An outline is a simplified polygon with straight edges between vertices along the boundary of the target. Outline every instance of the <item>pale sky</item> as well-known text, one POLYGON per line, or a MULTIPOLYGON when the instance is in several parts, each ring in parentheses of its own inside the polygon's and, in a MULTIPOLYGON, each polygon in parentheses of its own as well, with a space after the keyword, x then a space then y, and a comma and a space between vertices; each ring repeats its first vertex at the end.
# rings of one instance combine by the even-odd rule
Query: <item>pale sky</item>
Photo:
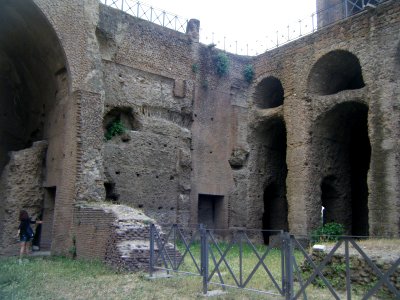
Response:
MULTIPOLYGON (((302 34, 312 30, 312 19, 311 15, 315 12, 315 6, 316 0, 249 0, 245 1, 219 0, 148 0, 139 2, 188 19, 196 19, 200 20, 200 42, 207 44, 215 43, 218 48, 224 48, 224 40, 225 42, 225 50, 235 53, 253 55, 261 53, 277 44, 277 37, 280 44, 287 40, 288 35, 291 40, 300 34, 300 28, 302 34), (289 24, 289 31, 287 27, 289 24), (275 32, 279 30, 278 34, 275 32)), ((122 0, 129 4, 137 2, 133 0, 122 0)), ((109 2, 118 0, 108 0, 109 2)), ((316 24, 316 19, 314 16, 314 21, 316 24)))

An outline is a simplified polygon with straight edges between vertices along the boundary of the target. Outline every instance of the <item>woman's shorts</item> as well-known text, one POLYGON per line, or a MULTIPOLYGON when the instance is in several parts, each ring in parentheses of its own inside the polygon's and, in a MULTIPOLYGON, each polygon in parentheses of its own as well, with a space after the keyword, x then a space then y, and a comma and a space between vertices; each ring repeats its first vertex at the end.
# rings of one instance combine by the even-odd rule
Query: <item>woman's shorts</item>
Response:
POLYGON ((20 242, 28 242, 32 240, 26 235, 21 235, 20 238, 20 242))

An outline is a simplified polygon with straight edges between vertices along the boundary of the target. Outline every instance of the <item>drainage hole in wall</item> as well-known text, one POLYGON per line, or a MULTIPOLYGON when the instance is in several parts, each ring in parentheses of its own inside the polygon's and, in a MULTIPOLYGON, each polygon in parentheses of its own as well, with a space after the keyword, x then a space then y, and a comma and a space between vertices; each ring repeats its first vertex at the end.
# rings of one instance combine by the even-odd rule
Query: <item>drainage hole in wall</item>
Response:
POLYGON ((120 171, 115 171, 115 174, 119 175, 120 173, 120 171))
POLYGON ((174 180, 174 176, 171 175, 170 178, 170 180, 174 180))
POLYGON ((135 174, 137 175, 135 176, 140 177, 140 174, 138 173, 135 174))
POLYGON ((143 208, 143 204, 139 204, 138 206, 139 208, 143 208))
POLYGON ((159 205, 158 210, 160 210, 164 207, 160 206, 159 205))

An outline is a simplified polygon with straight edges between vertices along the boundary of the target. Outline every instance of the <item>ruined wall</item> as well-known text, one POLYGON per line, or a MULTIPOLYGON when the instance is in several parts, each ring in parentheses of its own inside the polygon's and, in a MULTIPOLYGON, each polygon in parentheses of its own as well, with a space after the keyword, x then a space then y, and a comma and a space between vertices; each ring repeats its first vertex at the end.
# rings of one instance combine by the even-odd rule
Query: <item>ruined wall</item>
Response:
POLYGON ((3 245, 0 249, 0 255, 15 255, 19 253, 19 237, 17 237, 17 233, 19 222, 19 211, 24 208, 28 213, 32 220, 35 220, 41 213, 44 192, 42 186, 44 160, 47 147, 47 144, 44 140, 39 142, 35 142, 31 148, 13 152, 10 153, 10 158, 9 162, 3 171, 0 183, 0 192, 3 204, 0 215, 0 245, 3 245))
MULTIPOLYGON (((336 140, 340 132, 348 132, 355 128, 347 122, 360 111, 357 107, 368 110, 366 124, 368 136, 371 146, 371 156, 368 174, 368 204, 369 234, 398 234, 398 192, 392 181, 398 182, 398 168, 390 167, 398 164, 395 158, 398 147, 398 111, 396 101, 398 102, 398 84, 393 81, 393 73, 396 67, 396 55, 398 55, 398 37, 393 33, 398 32, 399 6, 396 2, 388 1, 374 10, 365 11, 349 19, 341 21, 302 39, 259 56, 256 60, 257 82, 271 75, 281 80, 285 95, 283 112, 287 133, 287 161, 288 173, 286 183, 287 189, 289 229, 299 233, 306 233, 320 224, 321 192, 322 180, 332 173, 342 179, 349 174, 344 164, 337 161, 343 159, 348 162, 349 151, 344 145, 335 150, 331 140, 328 147, 321 146, 318 141, 322 133, 327 139, 336 140), (347 59, 343 56, 338 60, 333 59, 323 68, 313 74, 315 64, 327 54, 333 54, 338 49, 356 56, 362 73, 363 84, 358 85, 340 74, 353 74, 352 64, 343 62, 347 59), (320 121, 340 105, 347 103, 347 109, 323 125, 320 121), (319 84, 324 84, 334 89, 324 92, 314 86, 315 81, 319 84), (346 65, 341 69, 341 62, 346 65)), ((339 195, 344 193, 347 198, 352 193, 340 184, 339 195)), ((260 110, 254 106, 254 115, 261 114, 260 110)), ((365 146, 359 154, 369 150, 365 146)), ((347 207, 350 211, 356 209, 347 207)))
MULTIPOLYGON (((2 29, 0 55, 0 75, 4 80, 0 83, 1 107, 5 109, 0 118, 0 168, 5 172, 11 163, 7 156, 10 151, 25 151, 34 141, 47 140, 48 147, 41 182, 43 206, 52 216, 45 222, 53 228, 45 228, 53 253, 67 253, 73 243, 73 237, 83 233, 74 219, 85 219, 76 212, 76 203, 109 201, 134 206, 160 222, 197 223, 202 218, 217 228, 240 227, 272 229, 288 229, 295 233, 306 234, 321 223, 320 214, 321 204, 327 203, 329 219, 342 221, 351 233, 363 230, 375 235, 399 235, 400 226, 399 105, 400 42, 398 37, 400 12, 399 1, 390 1, 286 45, 253 58, 228 55, 229 72, 221 77, 215 70, 215 58, 220 51, 198 43, 198 22, 192 20, 186 35, 133 17, 92 0, 51 1, 47 0, 1 2, 0 16, 8 25, 2 29), (105 140, 106 127, 119 118, 128 130, 122 135, 105 140), (362 218, 369 220, 363 228, 354 229, 355 211, 358 204, 366 206, 362 218), (241 73, 247 64, 254 64, 256 77, 249 85, 241 73), (8 33, 11 25, 16 28, 15 43, 7 43, 13 39, 8 33), (355 190, 365 202, 350 202, 355 190), (357 152, 369 152, 363 159, 358 160, 357 152), (31 51, 24 51, 20 45, 31 45, 31 51), (199 213, 212 211, 213 219, 199 213), (25 20, 26 25, 19 24, 16 15, 25 20)), ((7 205, 2 202, 1 220, 6 221, 7 205)), ((13 181, 3 176, 1 180, 6 186, 13 181)), ((90 249, 81 236, 82 249, 90 249)))
POLYGON ((247 163, 248 148, 246 141, 246 130, 248 85, 242 74, 244 67, 252 62, 250 58, 228 55, 227 59, 229 63, 226 74, 218 74, 216 69, 218 57, 222 52, 211 47, 202 46, 199 50, 197 81, 193 112, 194 120, 191 128, 193 137, 192 148, 192 168, 191 217, 192 223, 203 222, 209 218, 201 213, 202 208, 205 204, 206 214, 214 215, 214 219, 211 223, 213 228, 226 228, 231 225, 236 226, 245 226, 245 219, 243 215, 245 208, 244 200, 246 196, 243 182, 248 176, 243 170, 247 163), (207 205, 215 207, 207 209, 207 205), (215 204, 207 204, 208 201, 215 204))
POLYGON ((193 77, 192 66, 194 62, 198 40, 190 35, 182 34, 133 17, 105 6, 100 6, 100 20, 97 32, 102 58, 105 87, 105 102, 103 126, 105 133, 109 125, 118 118, 122 120, 127 130, 122 137, 117 136, 104 143, 105 183, 109 200, 142 209, 146 214, 163 223, 179 222, 187 223, 189 219, 189 209, 191 145, 191 137, 190 126, 192 121, 193 77))

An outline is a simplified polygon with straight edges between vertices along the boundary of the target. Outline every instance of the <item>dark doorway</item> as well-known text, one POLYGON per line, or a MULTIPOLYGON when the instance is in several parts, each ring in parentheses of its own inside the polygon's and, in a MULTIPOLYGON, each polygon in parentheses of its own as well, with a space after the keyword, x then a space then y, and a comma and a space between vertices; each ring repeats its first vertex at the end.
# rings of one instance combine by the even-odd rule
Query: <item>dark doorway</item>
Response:
MULTIPOLYGON (((264 209, 262 229, 265 230, 288 230, 287 211, 288 211, 286 195, 281 191, 284 190, 284 186, 278 187, 274 182, 266 187, 263 198, 264 202, 264 209)), ((277 234, 277 232, 265 231, 263 233, 264 244, 269 244, 271 235, 277 234)))
POLYGON ((43 211, 42 217, 43 223, 41 227, 41 230, 39 242, 39 246, 41 251, 50 251, 51 247, 52 238, 52 234, 54 214, 54 210, 56 194, 56 187, 49 187, 45 189, 45 194, 42 211, 43 211))
POLYGON ((340 210, 338 210, 337 204, 339 197, 336 187, 336 178, 333 176, 328 176, 324 178, 321 184, 321 202, 323 208, 324 208, 322 216, 322 224, 324 225, 327 223, 336 222, 340 222, 340 210))
POLYGON ((214 229, 217 228, 222 228, 221 226, 223 223, 223 202, 224 196, 214 195, 199 194, 198 205, 198 223, 204 225, 208 228, 214 229))

